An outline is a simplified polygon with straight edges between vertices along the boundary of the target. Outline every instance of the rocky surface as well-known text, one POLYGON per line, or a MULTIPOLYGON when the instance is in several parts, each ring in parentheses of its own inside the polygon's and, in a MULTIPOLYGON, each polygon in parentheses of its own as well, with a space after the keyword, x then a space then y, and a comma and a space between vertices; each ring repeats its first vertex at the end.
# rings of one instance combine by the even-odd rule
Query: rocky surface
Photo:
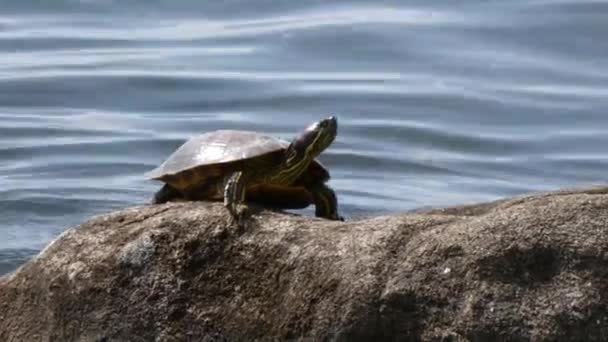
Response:
POLYGON ((64 233, 36 257, 15 272, 0 278, 0 341, 184 341, 323 340, 355 341, 370 340, 438 340, 453 341, 528 340, 533 341, 566 340, 604 341, 608 339, 608 187, 528 196, 490 203, 341 222, 334 222, 254 209, 246 228, 232 226, 221 204, 199 203, 178 203, 138 207, 97 217, 64 233))

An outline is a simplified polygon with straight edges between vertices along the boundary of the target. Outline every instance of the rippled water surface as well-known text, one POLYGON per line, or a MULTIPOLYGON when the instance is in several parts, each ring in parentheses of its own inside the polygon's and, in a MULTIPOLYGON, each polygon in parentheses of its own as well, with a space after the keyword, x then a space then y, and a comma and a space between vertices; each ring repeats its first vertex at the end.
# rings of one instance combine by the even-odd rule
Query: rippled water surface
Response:
POLYGON ((339 117, 339 137, 320 159, 330 168, 344 215, 351 217, 494 199, 520 193, 605 182, 608 159, 608 1, 594 0, 404 2, 352 1, 138 1, 23 1, 0 5, 0 259, 0 274, 14 269, 68 227, 96 214, 147 202, 160 184, 143 179, 142 174, 156 166, 190 135, 221 128, 256 130, 288 139, 311 122, 331 114, 339 117))

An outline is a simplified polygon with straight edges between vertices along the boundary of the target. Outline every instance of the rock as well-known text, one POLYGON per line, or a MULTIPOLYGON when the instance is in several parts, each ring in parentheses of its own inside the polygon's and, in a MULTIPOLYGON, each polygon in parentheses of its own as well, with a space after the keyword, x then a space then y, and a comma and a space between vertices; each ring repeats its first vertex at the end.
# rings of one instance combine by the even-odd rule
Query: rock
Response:
POLYGON ((63 234, 36 257, 13 273, 0 278, 0 341, 179 341, 328 340, 351 341, 374 340, 428 340, 463 341, 520 340, 601 341, 608 337, 608 187, 527 196, 483 204, 340 222, 326 221, 253 208, 248 225, 242 229, 232 226, 221 203, 177 203, 138 207, 98 217, 63 234))

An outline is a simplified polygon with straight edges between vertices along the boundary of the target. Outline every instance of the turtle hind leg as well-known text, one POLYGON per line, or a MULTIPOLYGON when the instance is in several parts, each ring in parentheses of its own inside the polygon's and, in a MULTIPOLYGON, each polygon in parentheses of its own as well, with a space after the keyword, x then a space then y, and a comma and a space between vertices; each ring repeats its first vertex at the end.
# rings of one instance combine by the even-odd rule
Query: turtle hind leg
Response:
POLYGON ((312 194, 315 205, 315 216, 325 218, 331 220, 337 220, 344 221, 343 217, 339 215, 338 210, 338 202, 334 190, 325 184, 317 184, 310 187, 309 190, 312 194))
POLYGON ((177 199, 183 198, 183 196, 179 191, 168 184, 165 184, 161 189, 156 192, 152 201, 152 204, 160 204, 165 203, 172 200, 177 199))

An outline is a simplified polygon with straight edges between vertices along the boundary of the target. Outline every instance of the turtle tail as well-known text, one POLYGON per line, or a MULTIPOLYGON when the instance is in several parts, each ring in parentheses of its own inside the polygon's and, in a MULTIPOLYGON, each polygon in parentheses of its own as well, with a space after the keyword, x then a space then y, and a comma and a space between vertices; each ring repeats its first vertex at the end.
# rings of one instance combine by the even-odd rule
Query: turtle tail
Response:
POLYGON ((152 201, 152 204, 160 204, 165 203, 174 199, 177 199, 182 197, 181 193, 179 191, 167 184, 165 184, 161 189, 156 192, 152 201))

